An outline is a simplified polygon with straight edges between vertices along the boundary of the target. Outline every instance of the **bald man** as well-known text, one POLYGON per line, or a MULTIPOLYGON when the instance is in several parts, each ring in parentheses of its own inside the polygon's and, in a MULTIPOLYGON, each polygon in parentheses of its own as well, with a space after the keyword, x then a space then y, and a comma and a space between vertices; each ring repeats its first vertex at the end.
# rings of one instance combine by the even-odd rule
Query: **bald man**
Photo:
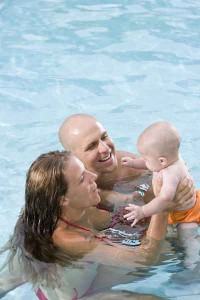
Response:
MULTIPOLYGON (((147 170, 140 170, 121 165, 121 159, 124 155, 133 158, 137 156, 124 151, 116 150, 113 142, 104 128, 94 117, 86 114, 77 114, 69 117, 64 121, 59 130, 59 138, 61 143, 65 149, 70 151, 81 160, 89 171, 96 173, 97 177, 97 184, 100 191, 101 200, 102 204, 107 205, 112 204, 119 205, 123 202, 133 202, 133 193, 126 194, 127 182, 134 182, 135 179, 142 175, 147 174, 147 170), (115 190, 116 182, 121 188, 120 192, 115 190)), ((188 191, 186 187, 185 189, 186 183, 183 182, 179 189, 179 191, 176 196, 175 202, 176 208, 181 206, 184 201, 192 201, 189 195, 192 195, 192 190, 188 195, 186 200, 183 196, 188 191), (184 192, 182 192, 182 188, 184 188, 184 192)), ((150 201, 154 196, 151 188, 146 195, 145 201, 150 201)), ((132 187, 135 188, 133 183, 132 187)))

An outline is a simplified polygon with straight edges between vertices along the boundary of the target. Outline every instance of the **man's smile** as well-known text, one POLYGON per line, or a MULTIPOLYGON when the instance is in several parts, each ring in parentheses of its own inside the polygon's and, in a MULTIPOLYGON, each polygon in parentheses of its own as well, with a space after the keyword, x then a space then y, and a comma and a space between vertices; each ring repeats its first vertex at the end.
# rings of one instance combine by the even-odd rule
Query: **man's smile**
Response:
POLYGON ((109 153, 106 157, 100 159, 99 162, 104 162, 110 159, 111 157, 111 149, 109 153))

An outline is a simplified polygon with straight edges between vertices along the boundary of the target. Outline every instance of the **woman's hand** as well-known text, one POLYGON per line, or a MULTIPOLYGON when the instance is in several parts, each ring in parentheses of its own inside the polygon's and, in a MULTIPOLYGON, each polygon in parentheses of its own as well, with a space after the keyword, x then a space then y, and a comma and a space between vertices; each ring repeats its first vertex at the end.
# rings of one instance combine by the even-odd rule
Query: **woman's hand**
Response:
MULTIPOLYGON (((169 202, 165 210, 167 212, 178 209, 184 209, 185 207, 190 205, 193 201, 195 196, 194 189, 194 185, 193 180, 186 177, 184 177, 179 184, 174 198, 173 201, 169 202)), ((162 186, 162 178, 159 178, 158 180, 157 189, 158 194, 162 186)))

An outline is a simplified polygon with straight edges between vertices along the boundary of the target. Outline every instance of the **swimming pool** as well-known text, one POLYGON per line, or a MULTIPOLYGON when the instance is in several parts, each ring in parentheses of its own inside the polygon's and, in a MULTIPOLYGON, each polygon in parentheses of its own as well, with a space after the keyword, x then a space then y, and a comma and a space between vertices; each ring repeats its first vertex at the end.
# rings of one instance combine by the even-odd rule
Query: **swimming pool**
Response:
MULTIPOLYGON (((200 6, 199 1, 164 0, 160 1, 86 0, 82 1, 46 0, 24 1, 0 0, 1 43, 0 62, 1 73, 0 82, 0 127, 1 148, 0 152, 1 168, 0 175, 2 192, 0 198, 1 216, 0 220, 1 234, 1 246, 5 243, 14 226, 24 198, 24 184, 26 171, 33 159, 43 152, 55 149, 61 149, 57 136, 58 127, 67 115, 81 112, 95 115, 108 129, 118 148, 136 152, 136 140, 141 130, 154 121, 161 119, 172 122, 178 129, 182 136, 181 152, 189 167, 199 189, 200 158, 199 154, 200 140, 199 136, 200 102, 200 41, 199 20, 200 6)), ((198 285, 194 282, 189 286, 176 285, 169 280, 171 274, 179 268, 180 258, 176 247, 167 264, 160 264, 150 271, 152 276, 141 278, 122 288, 142 292, 147 292, 167 298, 182 299, 197 299, 199 295, 198 285)), ((10 293, 3 299, 36 299, 35 295, 29 291, 29 286, 24 286, 10 293)))

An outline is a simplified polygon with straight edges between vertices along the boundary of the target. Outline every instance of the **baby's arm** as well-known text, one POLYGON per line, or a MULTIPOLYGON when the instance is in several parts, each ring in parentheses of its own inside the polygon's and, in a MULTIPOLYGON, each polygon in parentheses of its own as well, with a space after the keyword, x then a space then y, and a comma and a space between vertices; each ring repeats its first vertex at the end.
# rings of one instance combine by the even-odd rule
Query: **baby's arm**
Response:
POLYGON ((143 158, 137 158, 133 159, 129 157, 122 157, 121 162, 121 164, 132 168, 141 169, 147 169, 145 161, 143 158))
POLYGON ((169 201, 172 201, 174 197, 179 181, 178 180, 175 176, 170 176, 173 174, 169 174, 166 172, 163 177, 163 183, 159 196, 154 198, 152 201, 147 204, 143 206, 139 206, 131 204, 128 205, 130 206, 125 208, 130 211, 132 211, 124 216, 127 220, 131 220, 135 219, 131 226, 134 226, 138 221, 139 220, 144 217, 148 217, 160 212, 164 210, 166 207, 169 201))

